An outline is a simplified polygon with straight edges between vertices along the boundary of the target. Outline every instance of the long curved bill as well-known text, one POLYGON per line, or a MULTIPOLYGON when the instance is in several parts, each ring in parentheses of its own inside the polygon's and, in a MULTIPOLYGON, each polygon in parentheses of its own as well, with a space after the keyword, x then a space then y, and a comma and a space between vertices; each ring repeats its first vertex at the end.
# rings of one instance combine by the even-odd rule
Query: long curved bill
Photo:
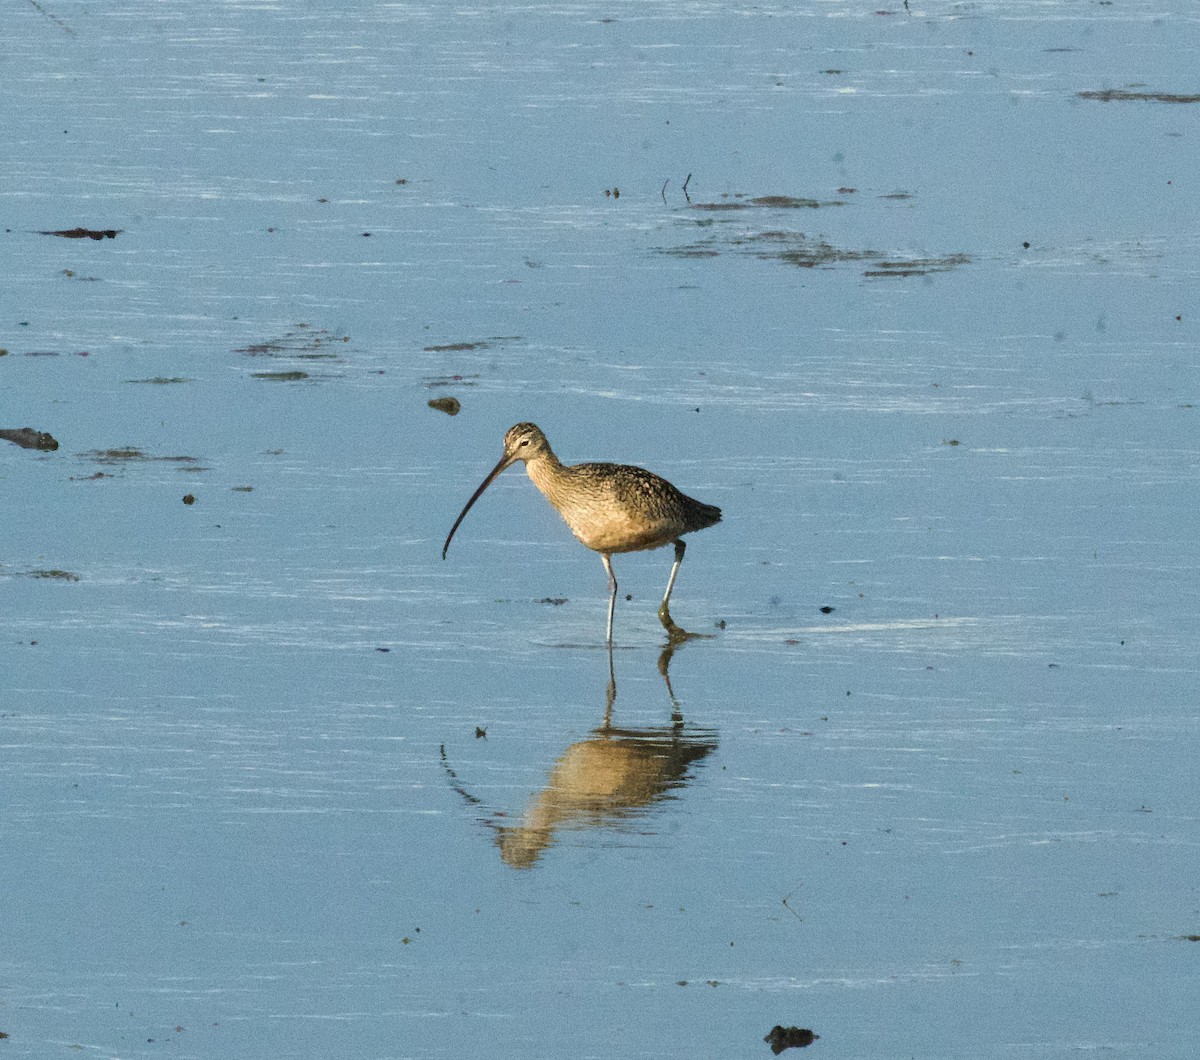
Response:
POLYGON ((442 554, 444 560, 453 537, 459 526, 463 521, 468 512, 487 488, 515 459, 505 454, 476 490, 468 501, 455 521, 445 541, 442 554))

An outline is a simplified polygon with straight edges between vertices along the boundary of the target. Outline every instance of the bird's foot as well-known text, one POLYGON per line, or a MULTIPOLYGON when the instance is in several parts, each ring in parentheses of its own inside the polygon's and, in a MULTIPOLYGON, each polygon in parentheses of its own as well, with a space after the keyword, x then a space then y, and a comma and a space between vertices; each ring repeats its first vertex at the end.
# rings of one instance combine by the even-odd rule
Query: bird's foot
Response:
POLYGON ((669 644, 673 646, 681 644, 691 639, 712 639, 712 635, 687 631, 675 623, 670 614, 668 607, 664 604, 659 608, 658 617, 667 633, 669 644))

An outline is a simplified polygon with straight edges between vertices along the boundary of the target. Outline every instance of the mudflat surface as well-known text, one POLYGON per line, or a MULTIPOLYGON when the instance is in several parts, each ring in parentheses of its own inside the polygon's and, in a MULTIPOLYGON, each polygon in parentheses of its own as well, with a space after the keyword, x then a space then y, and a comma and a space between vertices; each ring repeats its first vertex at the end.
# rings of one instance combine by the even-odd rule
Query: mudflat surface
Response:
POLYGON ((1200 972, 1196 690, 1200 625, 1197 548, 1198 13, 1187 3, 694 4, 679 0, 535 5, 132 3, 105 10, 43 0, 10 10, 0 249, 0 429, 52 435, 56 451, 0 443, 0 1048, 6 1057, 715 1058, 770 1056, 772 1027, 813 1031, 780 1039, 825 1058, 1192 1057, 1200 972), (443 563, 441 541, 514 422, 538 422, 562 459, 645 465, 725 513, 722 524, 691 537, 671 611, 697 638, 669 653, 655 614, 671 551, 619 556, 615 651, 604 649, 605 573, 515 467, 472 510, 443 563))

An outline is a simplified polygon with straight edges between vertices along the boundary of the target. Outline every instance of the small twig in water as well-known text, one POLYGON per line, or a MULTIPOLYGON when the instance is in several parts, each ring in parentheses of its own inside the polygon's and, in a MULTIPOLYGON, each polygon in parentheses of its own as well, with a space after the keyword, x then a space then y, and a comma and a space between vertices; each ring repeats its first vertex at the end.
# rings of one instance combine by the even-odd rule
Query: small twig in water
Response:
POLYGON ((468 792, 460 783, 456 773, 450 765, 444 744, 439 747, 441 763, 450 780, 451 789, 460 795, 471 805, 482 805, 482 800, 468 792))
POLYGON ((685 199, 690 203, 690 197, 687 189, 692 175, 693 174, 689 173, 683 184, 682 189, 685 195, 685 199))
POLYGON ((42 15, 56 24, 65 32, 70 35, 75 36, 75 32, 67 23, 57 16, 48 11, 36 0, 28 0, 31 6, 42 15))
POLYGON ((665 180, 661 190, 661 195, 665 205, 666 199, 665 192, 667 187, 669 183, 669 179, 665 180))

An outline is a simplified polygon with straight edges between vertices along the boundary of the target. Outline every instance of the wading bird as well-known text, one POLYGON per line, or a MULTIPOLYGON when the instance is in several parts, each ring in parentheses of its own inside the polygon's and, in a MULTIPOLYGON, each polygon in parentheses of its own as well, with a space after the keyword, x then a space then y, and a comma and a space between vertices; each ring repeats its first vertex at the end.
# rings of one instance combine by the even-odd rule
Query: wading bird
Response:
POLYGON ((654 549, 673 543, 676 553, 658 616, 673 642, 689 636, 670 617, 669 600, 686 548, 681 536, 713 525, 721 520, 721 509, 686 496, 660 476, 638 467, 609 463, 562 464, 553 452, 543 432, 533 423, 518 423, 505 434, 503 456, 468 501, 449 532, 443 548, 443 560, 459 524, 486 489, 509 465, 523 460, 530 479, 565 520, 577 539, 585 546, 599 553, 608 576, 609 598, 606 638, 611 644, 617 585, 610 560, 613 554, 654 549))

